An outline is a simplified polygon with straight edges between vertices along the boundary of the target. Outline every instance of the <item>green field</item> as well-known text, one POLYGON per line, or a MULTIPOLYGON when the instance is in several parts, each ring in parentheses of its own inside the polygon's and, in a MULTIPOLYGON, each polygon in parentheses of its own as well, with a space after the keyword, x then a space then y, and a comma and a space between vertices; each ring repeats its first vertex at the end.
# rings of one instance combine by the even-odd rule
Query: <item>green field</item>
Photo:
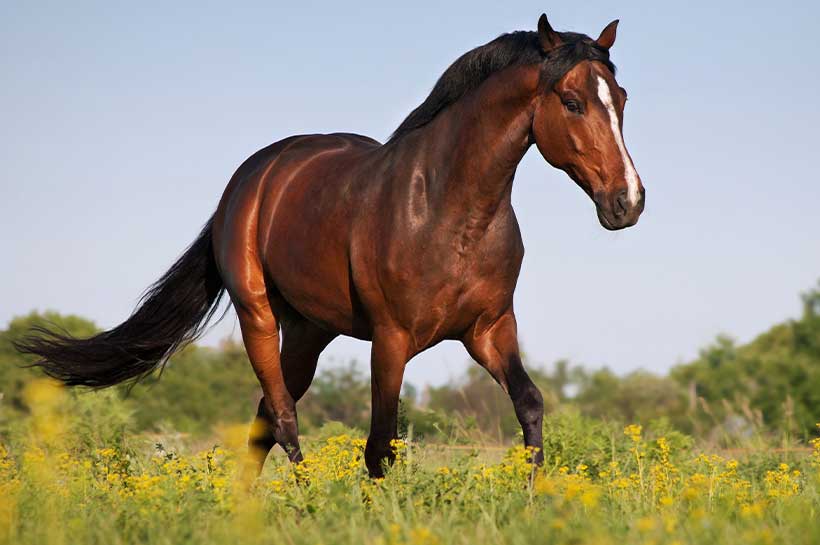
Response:
POLYGON ((743 346, 721 336, 694 361, 675 366, 667 376, 640 371, 618 376, 610 370, 561 362, 548 366, 527 363, 546 400, 544 467, 535 471, 529 466, 509 399, 478 366, 450 384, 403 392, 400 419, 399 461, 381 482, 367 478, 361 457, 369 416, 369 377, 356 366, 321 368, 307 396, 298 405, 306 461, 296 469, 276 448, 261 478, 248 486, 241 473, 249 424, 260 390, 241 345, 228 341, 216 348, 190 346, 173 357, 161 377, 154 375, 132 389, 122 386, 99 392, 63 389, 24 365, 32 362, 11 344, 37 325, 53 324, 81 337, 99 329, 80 317, 33 313, 13 320, 0 333, 0 543, 20 545, 152 543, 169 544, 479 544, 486 543, 693 544, 820 543, 820 429, 820 288, 806 294, 801 318, 780 323, 743 346))
POLYGON ((123 431, 130 415, 105 410, 113 392, 75 396, 44 379, 29 382, 22 393, 29 414, 8 424, 0 446, 0 542, 12 544, 145 543, 441 544, 512 543, 820 543, 820 445, 772 444, 758 436, 732 451, 708 452, 683 433, 666 428, 617 427, 570 411, 553 413, 546 419, 545 467, 533 472, 522 447, 498 448, 417 442, 412 437, 396 443, 399 459, 386 478, 375 482, 367 477, 362 463, 363 435, 337 424, 326 425, 305 441, 306 461, 299 468, 290 467, 280 452, 272 455, 262 476, 248 489, 240 475, 246 424, 220 427, 212 436, 194 438, 171 432, 130 434, 123 431))

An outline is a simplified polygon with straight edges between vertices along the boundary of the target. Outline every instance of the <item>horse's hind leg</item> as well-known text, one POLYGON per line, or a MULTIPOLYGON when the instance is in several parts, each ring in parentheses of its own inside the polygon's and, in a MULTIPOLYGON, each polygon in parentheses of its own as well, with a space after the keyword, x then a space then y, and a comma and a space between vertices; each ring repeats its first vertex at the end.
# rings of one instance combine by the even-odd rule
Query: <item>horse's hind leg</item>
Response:
POLYGON ((295 428, 295 412, 294 403, 285 386, 281 365, 278 321, 264 293, 255 300, 248 298, 239 299, 232 293, 232 297, 237 313, 247 354, 262 387, 264 397, 260 403, 257 417, 252 427, 249 443, 250 459, 255 460, 254 469, 259 470, 269 451, 277 441, 286 444, 294 439, 296 431, 289 433, 290 428, 295 428))
MULTIPOLYGON (((267 399, 267 392, 260 402, 249 440, 249 451, 256 474, 261 472, 265 459, 275 443, 279 442, 287 452, 290 460, 296 462, 301 461, 302 457, 298 440, 298 423, 295 404, 306 392, 314 376, 319 356, 322 350, 337 336, 319 328, 300 316, 288 314, 282 321, 282 347, 280 357, 280 368, 284 384, 292 404, 288 403, 285 419, 278 418, 267 399)), ((260 375, 264 392, 278 388, 276 384, 265 385, 265 380, 270 380, 269 375, 260 375)))

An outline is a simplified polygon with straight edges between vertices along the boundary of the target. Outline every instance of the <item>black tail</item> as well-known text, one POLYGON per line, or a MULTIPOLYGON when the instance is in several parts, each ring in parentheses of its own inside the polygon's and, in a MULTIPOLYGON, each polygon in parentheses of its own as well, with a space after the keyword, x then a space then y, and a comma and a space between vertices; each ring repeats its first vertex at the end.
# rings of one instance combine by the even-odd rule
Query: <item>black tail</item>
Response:
POLYGON ((40 359, 32 365, 40 367, 48 375, 70 385, 81 385, 96 388, 106 387, 132 379, 139 380, 164 364, 173 353, 200 336, 217 309, 225 288, 218 273, 213 253, 211 232, 212 218, 195 241, 166 273, 146 291, 132 315, 123 323, 114 328, 86 339, 78 339, 40 327, 34 330, 36 334, 14 344, 20 352, 37 355, 40 359))

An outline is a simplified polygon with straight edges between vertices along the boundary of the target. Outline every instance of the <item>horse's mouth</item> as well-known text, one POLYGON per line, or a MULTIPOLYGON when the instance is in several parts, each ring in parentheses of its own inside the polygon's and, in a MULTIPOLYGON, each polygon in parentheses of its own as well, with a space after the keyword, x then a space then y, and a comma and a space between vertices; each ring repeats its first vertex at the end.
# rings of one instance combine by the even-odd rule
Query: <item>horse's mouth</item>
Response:
POLYGON ((596 211, 601 226, 610 231, 616 231, 633 226, 637 223, 642 211, 636 211, 636 213, 626 214, 620 216, 616 216, 603 210, 602 208, 596 206, 596 211))

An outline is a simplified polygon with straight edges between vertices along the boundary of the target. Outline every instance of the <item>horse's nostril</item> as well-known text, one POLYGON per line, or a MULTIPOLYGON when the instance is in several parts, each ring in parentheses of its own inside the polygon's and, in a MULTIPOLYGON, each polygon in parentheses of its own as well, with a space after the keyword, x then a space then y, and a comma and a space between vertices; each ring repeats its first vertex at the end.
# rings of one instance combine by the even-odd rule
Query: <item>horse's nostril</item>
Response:
POLYGON ((616 216, 620 216, 625 215, 628 209, 627 202, 627 191, 623 190, 617 196, 615 200, 614 212, 616 216))

